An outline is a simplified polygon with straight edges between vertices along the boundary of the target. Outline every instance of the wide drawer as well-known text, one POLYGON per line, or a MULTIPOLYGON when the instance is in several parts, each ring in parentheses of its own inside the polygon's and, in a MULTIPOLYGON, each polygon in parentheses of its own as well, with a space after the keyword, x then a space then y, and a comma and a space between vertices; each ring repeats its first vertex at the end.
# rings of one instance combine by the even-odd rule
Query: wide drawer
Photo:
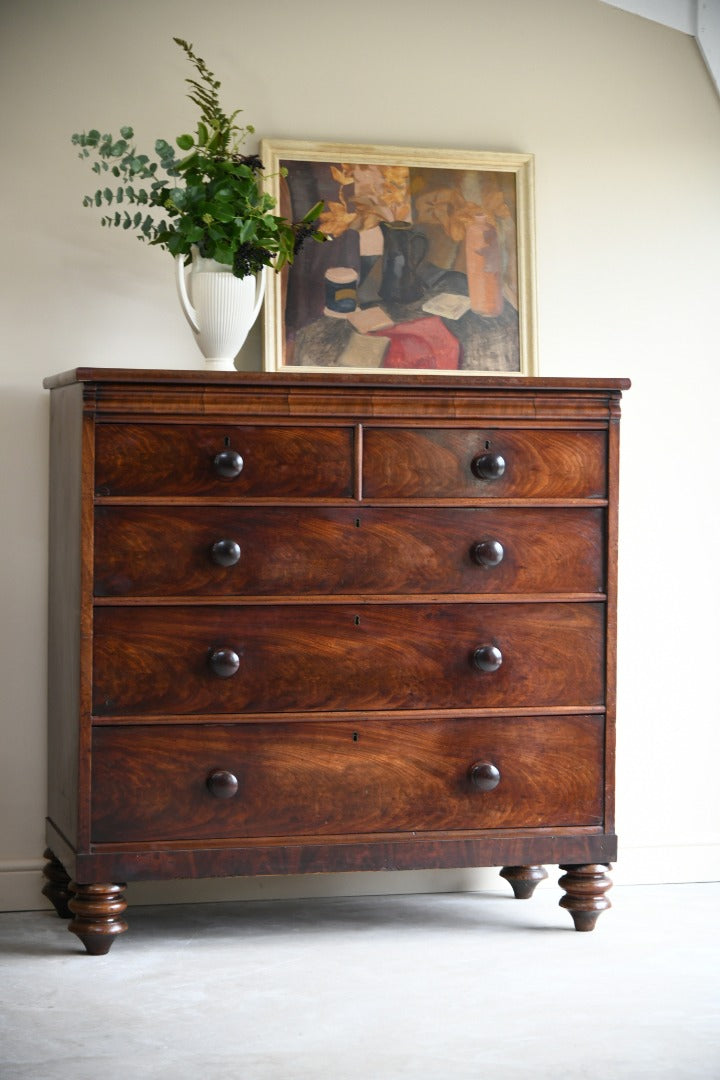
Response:
POLYGON ((353 433, 350 427, 247 426, 140 424, 109 424, 98 424, 96 431, 95 489, 98 495, 117 496, 223 495, 229 497, 349 497, 353 491, 353 433))
POLYGON ((374 720, 195 726, 95 728, 93 736, 92 838, 95 843, 243 837, 362 834, 446 830, 586 826, 602 823, 604 717, 572 715, 539 717, 382 722, 374 720))
POLYGON ((604 513, 603 509, 454 509, 440 508, 378 509, 247 507, 147 507, 99 506, 95 517, 95 592, 97 596, 247 596, 356 593, 409 594, 603 592, 604 513))
POLYGON ((202 714, 298 711, 572 706, 582 708, 602 704, 604 691, 604 604, 584 603, 287 605, 248 606, 98 607, 95 612, 93 710, 96 716, 202 714), (481 670, 496 663, 498 649, 502 660, 497 670, 481 670))
POLYGON ((363 493, 366 498, 458 498, 462 497, 605 498, 607 490, 606 462, 607 440, 604 430, 571 431, 548 429, 417 429, 368 427, 364 434, 363 463, 363 493))

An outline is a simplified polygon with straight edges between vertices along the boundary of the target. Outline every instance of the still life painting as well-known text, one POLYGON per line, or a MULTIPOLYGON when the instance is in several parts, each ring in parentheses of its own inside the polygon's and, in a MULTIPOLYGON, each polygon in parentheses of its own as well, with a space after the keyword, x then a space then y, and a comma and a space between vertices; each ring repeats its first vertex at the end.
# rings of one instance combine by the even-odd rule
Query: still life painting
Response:
POLYGON ((260 151, 270 192, 277 198, 281 213, 296 221, 319 200, 325 205, 316 225, 329 239, 328 243, 303 245, 292 264, 269 281, 265 328, 265 365, 268 370, 422 372, 535 375, 533 250, 532 155, 407 149, 265 140, 260 151))

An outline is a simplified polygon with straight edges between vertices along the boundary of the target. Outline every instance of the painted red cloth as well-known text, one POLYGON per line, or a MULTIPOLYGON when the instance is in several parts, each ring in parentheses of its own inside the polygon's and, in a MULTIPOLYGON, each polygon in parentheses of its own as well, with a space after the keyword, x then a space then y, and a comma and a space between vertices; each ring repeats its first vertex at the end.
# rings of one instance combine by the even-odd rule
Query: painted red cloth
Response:
POLYGON ((460 360, 460 343, 448 330, 438 315, 396 324, 392 327, 376 331, 375 335, 390 338, 390 343, 384 357, 382 366, 386 368, 445 370, 458 370, 460 360))

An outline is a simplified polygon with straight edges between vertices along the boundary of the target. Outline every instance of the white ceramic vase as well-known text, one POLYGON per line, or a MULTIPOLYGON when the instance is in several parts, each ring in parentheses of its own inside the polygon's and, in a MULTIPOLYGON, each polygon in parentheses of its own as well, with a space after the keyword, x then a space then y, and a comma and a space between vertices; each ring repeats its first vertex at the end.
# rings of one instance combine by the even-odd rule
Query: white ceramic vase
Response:
POLYGON ((235 371, 234 361, 259 313, 265 295, 265 272, 238 279, 229 266, 200 256, 197 249, 193 247, 190 267, 184 266, 185 256, 176 257, 176 278, 179 297, 183 311, 194 334, 199 348, 205 359, 204 366, 206 370, 235 371))

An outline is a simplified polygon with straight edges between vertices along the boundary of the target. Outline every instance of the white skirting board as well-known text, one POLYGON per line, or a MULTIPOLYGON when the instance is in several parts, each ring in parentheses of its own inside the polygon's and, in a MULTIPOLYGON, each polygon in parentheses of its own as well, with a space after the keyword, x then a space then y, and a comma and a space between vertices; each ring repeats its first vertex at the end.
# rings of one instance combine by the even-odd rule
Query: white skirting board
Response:
MULTIPOLYGON (((478 891, 507 891, 509 887, 493 868, 432 871, 369 872, 247 878, 210 879, 136 883, 129 886, 127 896, 132 905, 142 905, 314 897, 478 891)), ((622 848, 611 875, 614 885, 633 885, 720 881, 720 844, 622 848)), ((40 910, 50 905, 42 895, 44 859, 0 860, 0 911, 40 910)), ((555 887, 559 874, 556 868, 548 867, 549 877, 540 887, 555 887)))

